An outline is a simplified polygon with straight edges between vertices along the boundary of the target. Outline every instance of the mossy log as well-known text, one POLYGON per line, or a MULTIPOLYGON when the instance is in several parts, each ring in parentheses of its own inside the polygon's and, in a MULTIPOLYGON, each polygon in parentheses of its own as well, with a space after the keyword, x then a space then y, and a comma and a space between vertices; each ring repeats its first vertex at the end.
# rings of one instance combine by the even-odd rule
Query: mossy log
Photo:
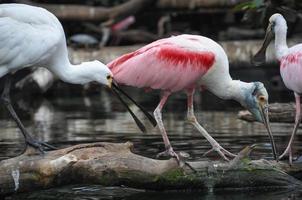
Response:
POLYGON ((185 165, 185 167, 180 167, 175 159, 163 160, 156 160, 138 155, 131 152, 133 145, 129 142, 120 144, 108 143, 100 143, 82 144, 54 151, 48 152, 42 155, 38 154, 31 154, 27 152, 17 157, 1 161, 0 164, 0 195, 7 195, 18 192, 26 192, 70 184, 100 184, 106 186, 118 186, 122 185, 134 188, 157 190, 167 190, 188 189, 209 190, 211 191, 222 188, 236 189, 249 188, 301 188, 302 184, 298 179, 302 168, 301 164, 295 164, 290 167, 287 163, 263 160, 255 160, 251 161, 247 157, 252 148, 248 147, 241 151, 236 158, 229 162, 221 161, 204 161, 188 162, 196 171, 185 165))
MULTIPOLYGON (((294 123, 295 119, 295 103, 274 103, 269 105, 269 117, 271 122, 279 122, 290 123, 294 123)), ((249 121, 251 122, 256 121, 254 117, 250 112, 245 110, 246 111, 240 111, 238 114, 238 118, 242 119, 243 120, 249 121)))

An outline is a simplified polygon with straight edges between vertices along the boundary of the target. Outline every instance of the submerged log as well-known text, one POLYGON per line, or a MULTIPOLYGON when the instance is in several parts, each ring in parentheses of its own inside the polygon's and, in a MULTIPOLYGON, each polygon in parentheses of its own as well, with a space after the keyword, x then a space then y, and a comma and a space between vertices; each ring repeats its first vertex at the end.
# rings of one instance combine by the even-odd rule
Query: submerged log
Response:
MULTIPOLYGON (((271 122, 277 122, 294 123, 295 119, 295 103, 274 103, 269 105, 269 117, 271 122)), ((256 121, 253 115, 248 111, 240 111, 238 114, 238 118, 239 118, 243 120, 249 121, 251 122, 256 121)))
POLYGON ((128 142, 123 144, 103 143, 82 144, 54 151, 48 152, 43 155, 35 155, 28 152, 17 157, 1 161, 0 164, 0 195, 7 195, 18 192, 26 192, 69 184, 100 184, 106 186, 118 186, 122 185, 134 188, 158 190, 194 189, 215 191, 215 189, 228 188, 228 189, 277 188, 302 188, 301 181, 291 175, 301 174, 302 167, 301 164, 294 164, 291 168, 287 163, 263 160, 250 160, 246 157, 250 152, 252 148, 248 147, 241 151, 236 158, 229 162, 219 161, 207 161, 187 162, 197 171, 193 171, 190 167, 179 167, 175 159, 165 160, 156 160, 138 155, 131 152, 132 144, 128 142))

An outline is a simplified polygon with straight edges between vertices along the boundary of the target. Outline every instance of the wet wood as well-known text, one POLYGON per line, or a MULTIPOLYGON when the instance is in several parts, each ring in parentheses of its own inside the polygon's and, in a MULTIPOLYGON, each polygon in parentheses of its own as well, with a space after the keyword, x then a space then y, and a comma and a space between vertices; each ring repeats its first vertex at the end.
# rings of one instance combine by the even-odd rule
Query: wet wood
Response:
MULTIPOLYGON (((295 103, 274 103, 269 105, 269 117, 271 122, 277 122, 294 123, 295 119, 295 103)), ((252 122, 252 121, 256 121, 255 119, 250 112, 246 111, 241 111, 238 113, 238 117, 241 119, 252 122)))
POLYGON ((17 157, 1 161, 0 164, 0 195, 6 195, 18 192, 26 192, 70 184, 100 184, 106 186, 118 186, 122 185, 134 188, 157 190, 195 189, 212 191, 219 188, 238 189, 248 189, 279 188, 301 188, 302 184, 297 178, 300 178, 302 168, 301 164, 294 164, 291 168, 287 163, 263 160, 255 160, 251 161, 247 157, 252 149, 251 147, 247 147, 241 151, 235 159, 229 162, 219 161, 203 161, 189 162, 190 165, 195 168, 196 172, 187 167, 179 167, 175 159, 165 160, 156 160, 138 155, 131 152, 133 147, 131 143, 127 142, 122 144, 106 143, 100 143, 82 144, 50 152, 43 155, 36 155, 29 152, 17 157))

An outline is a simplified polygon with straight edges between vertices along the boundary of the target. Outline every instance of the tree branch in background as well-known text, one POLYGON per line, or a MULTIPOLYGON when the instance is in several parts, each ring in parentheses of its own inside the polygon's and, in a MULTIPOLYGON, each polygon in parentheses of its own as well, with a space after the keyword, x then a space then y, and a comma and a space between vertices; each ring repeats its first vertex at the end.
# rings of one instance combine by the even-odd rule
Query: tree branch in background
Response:
POLYGON ((24 3, 45 8, 51 12, 55 15, 61 20, 67 20, 90 21, 98 21, 102 22, 106 21, 109 24, 111 24, 118 20, 130 15, 132 15, 138 12, 144 8, 152 2, 152 0, 130 0, 124 3, 110 8, 81 5, 56 4, 51 4, 37 3, 27 0, 18 0, 19 3, 24 3))

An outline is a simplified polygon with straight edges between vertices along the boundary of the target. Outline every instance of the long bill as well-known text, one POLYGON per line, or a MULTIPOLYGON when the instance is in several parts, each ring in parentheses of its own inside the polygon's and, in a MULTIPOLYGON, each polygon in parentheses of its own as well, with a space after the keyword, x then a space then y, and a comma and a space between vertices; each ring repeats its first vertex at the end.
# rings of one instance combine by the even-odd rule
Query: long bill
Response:
POLYGON ((270 125, 268 114, 268 105, 263 105, 259 104, 259 105, 261 112, 261 116, 263 120, 263 122, 267 130, 270 140, 272 148, 272 152, 275 160, 278 160, 278 158, 275 144, 273 136, 270 125))
POLYGON ((144 114, 147 117, 154 127, 158 124, 157 123, 153 116, 149 113, 139 104, 131 97, 124 91, 119 87, 118 86, 116 83, 112 82, 113 89, 115 89, 120 92, 136 105, 144 114))
POLYGON ((265 37, 262 46, 258 52, 256 53, 252 59, 252 63, 257 66, 258 66, 264 63, 266 58, 265 56, 266 50, 268 46, 274 37, 274 35, 272 31, 272 26, 270 23, 267 28, 265 37))
POLYGON ((127 110, 131 115, 137 125, 142 132, 145 133, 146 131, 146 129, 144 125, 143 124, 133 112, 129 107, 125 101, 121 98, 120 94, 116 91, 115 87, 113 87, 111 88, 113 92, 124 106, 125 106, 127 110))

